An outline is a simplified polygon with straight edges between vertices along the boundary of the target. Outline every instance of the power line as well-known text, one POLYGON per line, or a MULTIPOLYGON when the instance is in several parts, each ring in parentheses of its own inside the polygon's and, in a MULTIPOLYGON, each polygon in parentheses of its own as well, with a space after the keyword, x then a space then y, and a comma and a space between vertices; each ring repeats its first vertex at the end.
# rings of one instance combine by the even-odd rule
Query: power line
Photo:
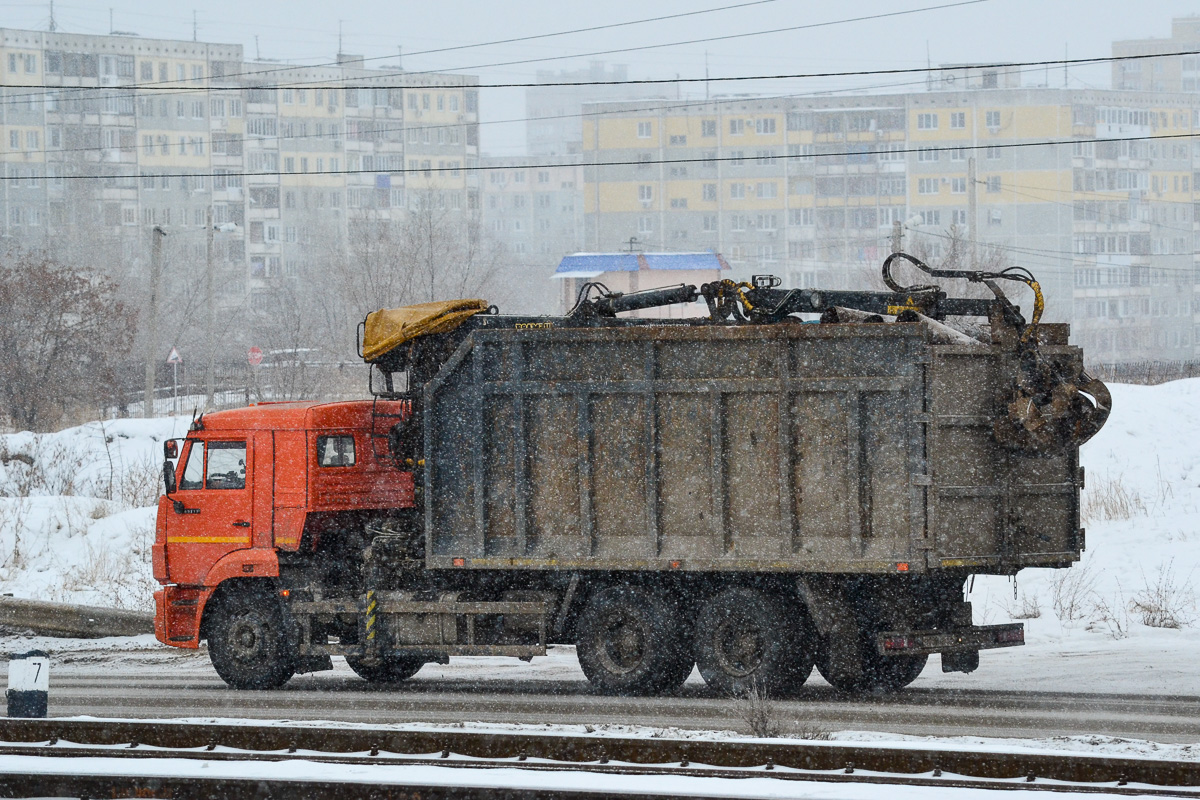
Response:
MULTIPOLYGON (((472 165, 433 167, 412 167, 393 170, 365 169, 346 169, 303 172, 290 171, 166 172, 144 173, 158 177, 267 177, 272 176, 382 174, 419 174, 471 172, 488 172, 507 169, 543 169, 561 167, 605 167, 682 164, 707 164, 719 162, 734 162, 743 163, 748 160, 744 155, 732 156, 591 162, 532 163, 499 165, 472 165)), ((976 151, 990 149, 1012 149, 1064 145, 1073 145, 1079 141, 1093 141, 1072 139, 1050 139, 1014 143, 970 145, 938 147, 909 147, 887 151, 893 154, 928 152, 976 151)), ((859 151, 846 150, 833 152, 798 155, 777 154, 754 156, 754 160, 793 161, 864 155, 859 151)), ((1111 138, 1103 140, 1111 142, 1190 139, 1200 138, 1200 132, 1193 133, 1111 138)), ((144 177, 142 172, 121 174, 53 176, 55 180, 107 180, 144 177)), ((42 180, 42 176, 7 176, 0 176, 0 181, 42 180)))
MULTIPOLYGON (((483 126, 564 119, 614 116, 639 111, 675 111, 683 109, 700 108, 748 102, 746 97, 723 97, 711 99, 664 103, 662 99, 647 100, 650 104, 639 107, 549 115, 478 121, 470 124, 483 126)), ((756 96, 753 101, 792 100, 814 95, 824 96, 883 88, 891 89, 922 84, 923 81, 895 82, 828 90, 812 93, 791 93, 756 96)), ((382 124, 371 127, 370 132, 384 133, 414 129, 433 131, 464 128, 467 123, 451 123, 431 125, 421 125, 414 128, 403 120, 398 125, 382 124)), ((255 140, 270 141, 281 141, 287 139, 342 139, 343 133, 339 131, 328 133, 313 133, 300 136, 255 136, 255 140)), ((21 156, 24 160, 24 153, 42 153, 97 152, 107 148, 97 147, 77 147, 21 151, 21 156)), ((156 149, 159 144, 146 145, 133 145, 133 150, 156 149)), ((6 161, 0 154, 0 164, 27 163, 23 161, 6 161)), ((159 99, 176 95, 168 93, 150 96, 159 99)), ((197 140, 210 144, 214 140, 202 137, 197 140)), ((10 101, 0 100, 0 105, 10 101)))
MULTIPOLYGON (((429 71, 385 73, 371 77, 382 79, 401 77, 408 78, 426 75, 437 75, 457 71, 516 65, 657 49, 789 32, 907 15, 987 2, 990 0, 960 0, 951 3, 901 11, 847 18, 836 20, 711 37, 592 52, 456 67, 429 71)), ((293 72, 297 70, 344 66, 336 61, 317 65, 277 67, 265 70, 248 70, 223 76, 222 81, 234 77, 252 77, 279 72, 293 72)), ((127 84, 120 89, 161 88, 172 88, 182 91, 209 91, 210 88, 188 86, 189 80, 182 80, 127 84)), ((8 84, 13 88, 60 89, 77 87, 58 87, 42 83, 32 84, 8 84)), ((543 84, 488 84, 483 88, 518 88, 522 86, 535 86, 543 84)), ((252 88, 303 88, 310 85, 291 84, 287 85, 272 85, 252 88)), ((429 85, 421 88, 463 88, 463 84, 429 85)), ((332 83, 339 86, 347 79, 328 79, 324 84, 332 83)), ((78 87, 79 91, 114 87, 78 87)), ((353 88, 386 88, 371 84, 366 87, 353 88)), ((310 88, 324 88, 312 83, 310 88)), ((211 87, 215 92, 225 87, 211 87)), ((596 81, 601 84, 610 82, 596 81)), ((239 89, 246 87, 228 87, 239 89)))
MULTIPOLYGON (((355 78, 334 78, 267 84, 250 84, 234 86, 203 86, 185 85, 189 80, 125 84, 106 87, 71 87, 42 82, 7 84, 0 88, 41 90, 35 93, 7 98, 5 102, 17 102, 42 96, 48 91, 116 93, 133 90, 160 89, 163 96, 200 92, 240 92, 249 89, 276 91, 292 89, 366 89, 397 88, 430 90, 539 88, 552 87, 621 86, 717 83, 904 75, 956 72, 968 68, 973 70, 996 69, 1032 70, 1052 66, 1084 65, 1200 55, 1200 50, 1182 50, 1168 53, 1027 61, 1008 61, 904 68, 792 73, 769 73, 739 76, 682 77, 655 79, 598 80, 484 83, 409 84, 349 83, 355 78)), ((508 65, 493 64, 451 68, 437 71, 386 73, 370 77, 372 81, 394 78, 409 78, 427 75, 443 75, 450 71, 508 65)), ((328 65, 294 66, 269 70, 294 72, 328 65)), ((777 29, 738 36, 760 35, 790 29, 777 29)), ((255 76, 261 73, 247 71, 233 75, 255 76)), ((669 43, 645 47, 667 47, 669 43)), ((965 0, 969 2, 984 2, 988 0, 965 0)), ((460 76, 465 80, 474 76, 460 76)))

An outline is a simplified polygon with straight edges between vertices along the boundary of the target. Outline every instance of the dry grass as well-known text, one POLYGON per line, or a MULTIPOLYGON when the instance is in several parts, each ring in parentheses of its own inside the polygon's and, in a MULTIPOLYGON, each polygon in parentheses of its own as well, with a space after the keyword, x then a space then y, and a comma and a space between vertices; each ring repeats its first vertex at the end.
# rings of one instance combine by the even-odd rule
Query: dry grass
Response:
POLYGON ((1095 480, 1085 488, 1082 494, 1081 518, 1084 523, 1106 520, 1125 520, 1148 514, 1146 503, 1138 491, 1127 485, 1121 476, 1114 477, 1106 476, 1095 480))
POLYGON ((1022 593, 1019 598, 1008 604, 1006 609, 1011 619, 1036 619, 1042 616, 1042 607, 1040 599, 1037 594, 1022 593))
POLYGON ((737 712, 742 721, 746 723, 753 736, 760 738, 777 738, 781 731, 777 705, 770 697, 764 686, 756 679, 747 690, 735 699, 737 712))
POLYGON ((1068 569, 1056 571, 1050 579, 1051 604, 1059 620, 1065 622, 1074 622, 1082 619, 1090 613, 1093 603, 1092 598, 1095 593, 1096 576, 1092 573, 1091 561, 1083 561, 1068 569))
POLYGON ((1143 586, 1128 603, 1129 611, 1137 617, 1141 623, 1149 627, 1179 629, 1190 625, 1196 620, 1197 606, 1197 597, 1189 575, 1181 580, 1175 575, 1173 560, 1159 566, 1153 579, 1148 579, 1143 573, 1143 586))

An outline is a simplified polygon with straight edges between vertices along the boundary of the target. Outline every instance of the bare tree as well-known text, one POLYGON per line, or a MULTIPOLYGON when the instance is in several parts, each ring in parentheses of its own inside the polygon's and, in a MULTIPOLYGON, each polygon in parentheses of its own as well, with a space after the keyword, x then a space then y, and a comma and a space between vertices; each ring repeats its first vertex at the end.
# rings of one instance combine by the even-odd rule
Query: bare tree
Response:
POLYGON ((0 262, 0 307, 6 310, 0 317, 0 402, 15 424, 31 430, 43 429, 57 421, 72 404, 96 406, 112 397, 117 364, 126 353, 134 331, 134 317, 116 298, 116 283, 106 276, 60 263, 41 253, 24 251, 5 254, 0 262))

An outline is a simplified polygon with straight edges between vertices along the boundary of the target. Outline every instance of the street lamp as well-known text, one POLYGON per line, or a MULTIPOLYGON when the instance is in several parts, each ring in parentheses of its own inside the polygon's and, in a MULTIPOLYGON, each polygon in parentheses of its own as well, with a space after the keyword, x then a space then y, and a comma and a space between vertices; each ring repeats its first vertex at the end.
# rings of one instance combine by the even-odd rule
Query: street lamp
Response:
POLYGON ((214 400, 215 323, 214 278, 214 266, 213 262, 215 233, 234 233, 240 228, 232 221, 214 224, 212 207, 210 206, 207 213, 206 238, 206 272, 205 276, 207 361, 205 374, 206 392, 206 410, 212 408, 214 400))

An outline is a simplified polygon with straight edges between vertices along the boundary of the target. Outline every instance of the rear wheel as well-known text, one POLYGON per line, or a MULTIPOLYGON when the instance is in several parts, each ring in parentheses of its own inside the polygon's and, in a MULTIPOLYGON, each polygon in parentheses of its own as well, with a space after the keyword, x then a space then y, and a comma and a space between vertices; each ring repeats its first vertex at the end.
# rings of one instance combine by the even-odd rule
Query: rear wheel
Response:
POLYGON ((827 639, 823 644, 818 661, 818 667, 823 677, 838 690, 851 693, 873 693, 897 691, 909 685, 921 674, 928 660, 928 655, 902 655, 884 656, 878 652, 873 631, 858 631, 855 635, 827 639))
POLYGON ((295 657, 288 645, 284 625, 283 611, 273 591, 235 589, 224 592, 214 600, 215 606, 206 611, 211 615, 207 637, 210 659, 219 676, 231 687, 239 689, 272 689, 284 685, 295 673, 295 657))
POLYGON ((690 673, 693 663, 683 622, 667 598, 659 593, 629 586, 618 586, 605 589, 594 595, 584 608, 578 625, 577 654, 581 667, 591 683, 605 693, 628 695, 654 694, 678 688, 690 673))
POLYGON ((773 696, 798 691, 812 670, 813 660, 806 642, 806 625, 796 621, 794 614, 789 617, 783 601, 777 596, 750 588, 732 588, 722 592, 707 602, 698 617, 694 636, 696 661, 702 675, 709 686, 720 693, 741 696, 756 688, 773 696))
POLYGON ((365 680, 371 683, 396 683, 409 679, 419 671, 425 663, 424 659, 400 656, 394 656, 375 664, 364 663, 361 659, 351 656, 347 656, 346 661, 353 671, 365 680))

